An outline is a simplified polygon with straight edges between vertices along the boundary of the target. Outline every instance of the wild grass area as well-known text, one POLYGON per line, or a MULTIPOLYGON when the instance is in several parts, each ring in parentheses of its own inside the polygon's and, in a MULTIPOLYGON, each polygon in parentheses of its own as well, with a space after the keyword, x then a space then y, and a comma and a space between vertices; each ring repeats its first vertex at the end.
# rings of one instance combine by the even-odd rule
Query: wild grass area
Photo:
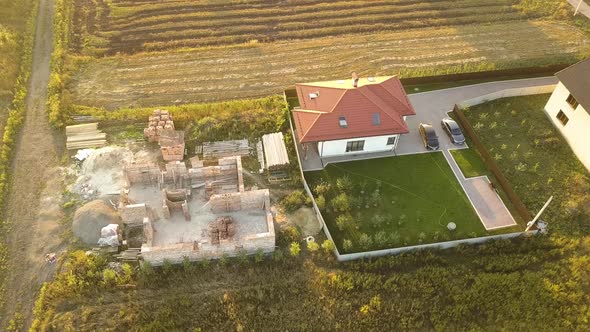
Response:
POLYGON ((328 227, 341 253, 347 253, 382 249, 489 235, 478 218, 442 153, 429 153, 333 164, 328 165, 323 171, 307 172, 305 175, 314 193, 328 227), (454 222, 458 228, 452 232, 447 229, 448 222, 454 222))
POLYGON ((118 271, 108 268, 104 259, 86 255, 82 252, 73 252, 57 279, 44 287, 35 308, 36 319, 31 331, 55 330, 95 331, 99 330, 182 331, 388 331, 414 330, 427 331, 502 330, 585 330, 590 314, 587 309, 590 268, 590 240, 538 237, 511 242, 501 241, 479 246, 467 246, 442 252, 426 251, 365 261, 338 263, 320 251, 311 252, 305 249, 295 258, 284 248, 270 257, 223 259, 218 262, 190 263, 153 268, 147 265, 140 269, 125 267, 118 271))
POLYGON ((483 143, 501 168, 504 174, 529 210, 535 212, 539 210, 551 194, 554 198, 545 215, 552 230, 562 233, 588 234, 590 228, 590 174, 572 152, 567 143, 549 120, 543 109, 550 95, 539 95, 501 99, 466 109, 465 114, 483 143))
POLYGON ((0 127, 4 127, 8 109, 14 96, 14 90, 16 81, 19 74, 22 54, 22 46, 28 15, 32 7, 33 0, 0 0, 0 101, 0 127))
POLYGON ((63 24, 71 27, 69 42, 61 53, 70 55, 58 72, 59 83, 64 87, 62 110, 78 110, 77 105, 100 107, 110 110, 128 107, 179 104, 268 96, 300 82, 349 77, 352 70, 364 75, 397 75, 409 77, 571 63, 590 53, 588 24, 571 18, 572 10, 565 0, 552 0, 540 6, 538 1, 525 0, 429 1, 404 0, 388 1, 288 1, 264 0, 199 2, 191 1, 109 1, 69 0, 60 2, 73 13, 62 18, 63 24))

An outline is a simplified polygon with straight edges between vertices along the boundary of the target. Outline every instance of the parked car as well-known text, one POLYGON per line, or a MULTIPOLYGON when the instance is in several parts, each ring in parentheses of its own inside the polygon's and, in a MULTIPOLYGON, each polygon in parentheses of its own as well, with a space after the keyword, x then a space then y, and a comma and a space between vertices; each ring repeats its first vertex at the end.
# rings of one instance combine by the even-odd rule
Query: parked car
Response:
POLYGON ((441 122, 443 129, 448 135, 453 143, 456 144, 461 145, 465 143, 465 138, 460 128, 456 122, 453 119, 449 118, 444 118, 441 122))
POLYGON ((438 137, 434 129, 430 124, 426 124, 420 123, 419 128, 420 135, 423 141, 423 143, 426 149, 434 150, 438 150, 439 148, 439 144, 438 137))

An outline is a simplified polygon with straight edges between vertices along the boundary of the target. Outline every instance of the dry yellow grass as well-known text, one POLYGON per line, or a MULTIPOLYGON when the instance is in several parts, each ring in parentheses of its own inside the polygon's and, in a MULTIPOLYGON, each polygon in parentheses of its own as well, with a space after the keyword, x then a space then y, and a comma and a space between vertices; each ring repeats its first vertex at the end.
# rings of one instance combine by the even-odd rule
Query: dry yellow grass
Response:
POLYGON ((424 29, 386 33, 361 34, 269 43, 254 43, 229 47, 197 49, 164 53, 149 53, 93 59, 82 65, 74 75, 70 87, 74 104, 109 108, 201 102, 263 96, 279 92, 299 82, 348 78, 353 70, 362 75, 388 75, 415 76, 572 62, 590 53, 590 39, 575 27, 562 23, 538 21, 526 22, 424 29))

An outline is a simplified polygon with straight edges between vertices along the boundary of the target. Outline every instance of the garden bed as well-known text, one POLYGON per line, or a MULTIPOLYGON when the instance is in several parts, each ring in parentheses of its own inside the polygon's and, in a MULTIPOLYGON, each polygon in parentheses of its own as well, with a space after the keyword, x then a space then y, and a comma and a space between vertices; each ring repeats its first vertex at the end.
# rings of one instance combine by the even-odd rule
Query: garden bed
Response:
POLYGON ((463 111, 483 144, 496 161, 503 173, 529 210, 535 212, 539 210, 549 196, 554 195, 554 200, 549 207, 544 217, 549 222, 552 229, 571 232, 588 231, 587 221, 590 216, 590 175, 573 153, 561 135, 551 123, 543 109, 550 95, 504 98, 469 108, 463 111))
POLYGON ((483 226, 449 166, 441 153, 419 154, 334 164, 328 165, 323 171, 306 172, 306 177, 327 225, 341 254, 429 243, 495 234, 486 231, 483 226), (452 232, 447 229, 448 222, 454 222, 458 228, 452 232))

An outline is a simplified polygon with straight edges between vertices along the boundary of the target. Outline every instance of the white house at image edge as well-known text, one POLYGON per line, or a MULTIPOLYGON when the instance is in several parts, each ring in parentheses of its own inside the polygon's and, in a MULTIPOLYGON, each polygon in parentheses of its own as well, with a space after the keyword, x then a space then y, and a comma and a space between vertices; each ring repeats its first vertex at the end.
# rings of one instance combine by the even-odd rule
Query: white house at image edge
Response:
POLYGON ((559 82, 545 107, 545 111, 553 123, 560 131, 576 155, 586 168, 590 170, 590 57, 555 74, 559 80, 559 82))

